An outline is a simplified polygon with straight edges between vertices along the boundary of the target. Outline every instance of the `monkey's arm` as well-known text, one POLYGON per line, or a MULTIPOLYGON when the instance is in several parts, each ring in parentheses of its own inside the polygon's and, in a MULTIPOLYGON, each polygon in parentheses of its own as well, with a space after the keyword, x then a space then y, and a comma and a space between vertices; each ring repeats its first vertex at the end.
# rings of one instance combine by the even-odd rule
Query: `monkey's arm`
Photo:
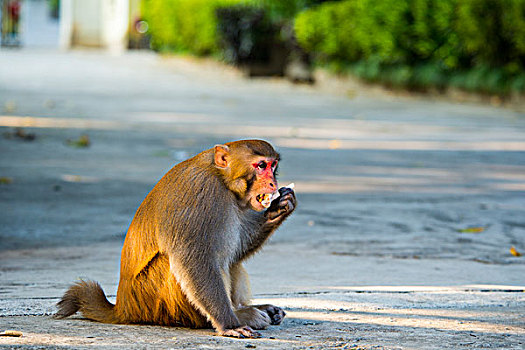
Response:
POLYGON ((271 235, 294 210, 296 206, 296 199, 294 191, 292 189, 284 187, 284 188, 279 189, 280 197, 274 200, 268 209, 263 213, 257 213, 255 218, 252 223, 245 225, 244 244, 244 252, 242 259, 248 257, 257 251, 266 241, 271 235))

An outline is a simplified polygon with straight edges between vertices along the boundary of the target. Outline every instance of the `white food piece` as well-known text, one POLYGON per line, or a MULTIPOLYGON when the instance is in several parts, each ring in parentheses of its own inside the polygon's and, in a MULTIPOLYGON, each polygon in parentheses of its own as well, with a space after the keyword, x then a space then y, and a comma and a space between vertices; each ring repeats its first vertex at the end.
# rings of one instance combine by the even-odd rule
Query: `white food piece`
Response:
MULTIPOLYGON (((279 191, 275 191, 275 192, 271 194, 270 203, 274 200, 280 197, 280 193, 279 191)), ((294 189, 295 185, 294 183, 291 183, 286 186, 280 187, 283 188, 287 188, 294 189)))
MULTIPOLYGON (((263 207, 268 208, 271 204, 271 202, 280 197, 280 195, 279 191, 276 191, 270 194, 266 194, 260 195, 260 199, 258 199, 259 201, 263 206, 263 207)), ((295 183, 290 183, 289 185, 281 187, 282 188, 288 188, 293 189, 295 185, 293 184, 295 183)))
MULTIPOLYGON (((280 196, 280 192, 279 191, 275 191, 277 192, 274 192, 273 196, 272 201, 280 196)), ((291 183, 286 186, 280 187, 283 188, 287 188, 294 189, 295 185, 294 183, 291 183)))
POLYGON ((273 193, 270 196, 270 201, 272 201, 278 198, 280 195, 279 191, 277 191, 273 193))

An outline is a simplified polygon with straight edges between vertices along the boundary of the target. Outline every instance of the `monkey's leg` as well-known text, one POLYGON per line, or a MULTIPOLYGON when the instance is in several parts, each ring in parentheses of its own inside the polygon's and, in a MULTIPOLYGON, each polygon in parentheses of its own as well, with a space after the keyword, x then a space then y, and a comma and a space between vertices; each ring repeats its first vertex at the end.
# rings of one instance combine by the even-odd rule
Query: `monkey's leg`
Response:
POLYGON ((272 321, 267 312, 254 307, 250 305, 251 297, 251 293, 248 274, 240 262, 230 267, 231 291, 231 296, 232 304, 235 310, 235 313, 241 324, 245 324, 255 329, 264 329, 271 324, 272 321))
POLYGON ((231 288, 231 298, 232 304, 234 308, 239 308, 245 306, 251 305, 251 290, 249 281, 249 277, 241 262, 235 264, 230 268, 231 288))
POLYGON ((176 254, 170 256, 170 269, 181 287, 184 293, 193 305, 204 315, 210 320, 213 326, 220 335, 242 338, 246 337, 253 338, 260 337, 261 335, 239 321, 232 308, 231 301, 228 294, 224 279, 219 267, 211 261, 205 261, 205 259, 197 259, 194 261, 181 261, 176 254))

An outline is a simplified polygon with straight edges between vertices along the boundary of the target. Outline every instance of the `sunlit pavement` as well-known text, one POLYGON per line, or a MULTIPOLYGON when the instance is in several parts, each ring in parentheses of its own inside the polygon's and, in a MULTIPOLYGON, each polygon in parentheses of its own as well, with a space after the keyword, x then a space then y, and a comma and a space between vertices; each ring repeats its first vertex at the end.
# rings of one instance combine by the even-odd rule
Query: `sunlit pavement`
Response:
POLYGON ((14 328, 25 332, 22 338, 0 337, 0 344, 10 344, 124 347, 135 346, 184 348, 198 346, 245 348, 246 343, 211 336, 212 332, 150 327, 101 325, 76 319, 65 321, 50 320, 55 302, 70 282, 81 276, 98 280, 111 297, 117 289, 120 245, 134 212, 153 184, 174 164, 218 143, 241 138, 265 138, 277 146, 284 157, 280 169, 281 184, 295 182, 300 208, 274 236, 269 245, 248 264, 255 298, 287 307, 288 318, 282 325, 263 332, 265 339, 248 341, 259 348, 453 348, 523 348, 525 329, 525 258, 510 254, 511 247, 525 254, 525 114, 513 110, 366 93, 331 95, 313 88, 292 85, 277 79, 246 80, 233 70, 214 63, 183 58, 162 58, 145 52, 113 57, 96 51, 1 51, 0 61, 0 281, 0 330, 14 328), (25 141, 14 132, 16 126, 36 135, 35 141, 25 141), (75 141, 87 134, 90 147, 80 147, 75 141))

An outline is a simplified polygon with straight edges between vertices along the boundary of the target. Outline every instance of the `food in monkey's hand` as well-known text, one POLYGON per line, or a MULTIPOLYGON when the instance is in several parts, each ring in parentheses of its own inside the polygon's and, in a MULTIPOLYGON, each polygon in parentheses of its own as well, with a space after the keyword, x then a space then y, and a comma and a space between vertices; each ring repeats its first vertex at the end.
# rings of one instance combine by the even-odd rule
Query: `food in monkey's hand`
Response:
MULTIPOLYGON (((265 194, 261 194, 257 196, 257 200, 266 208, 270 206, 272 201, 280 197, 280 192, 278 191, 274 191, 276 192, 265 194)), ((281 187, 282 188, 288 188, 293 189, 294 187, 294 183, 290 183, 289 185, 281 187)))

